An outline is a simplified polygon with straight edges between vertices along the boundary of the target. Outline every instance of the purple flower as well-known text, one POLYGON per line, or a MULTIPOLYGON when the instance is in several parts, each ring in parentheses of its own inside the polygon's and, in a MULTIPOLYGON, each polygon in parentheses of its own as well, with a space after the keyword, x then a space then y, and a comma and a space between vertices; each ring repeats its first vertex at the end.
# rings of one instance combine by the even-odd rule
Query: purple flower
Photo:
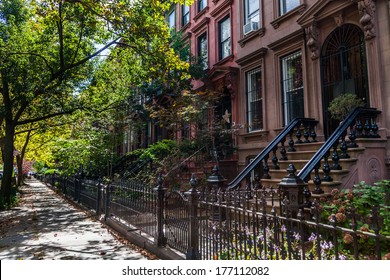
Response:
POLYGON ((301 239, 301 237, 299 233, 294 233, 293 235, 296 241, 302 240, 301 239))
POLYGON ((311 242, 314 242, 317 238, 317 237, 315 233, 311 233, 311 236, 307 239, 311 242))

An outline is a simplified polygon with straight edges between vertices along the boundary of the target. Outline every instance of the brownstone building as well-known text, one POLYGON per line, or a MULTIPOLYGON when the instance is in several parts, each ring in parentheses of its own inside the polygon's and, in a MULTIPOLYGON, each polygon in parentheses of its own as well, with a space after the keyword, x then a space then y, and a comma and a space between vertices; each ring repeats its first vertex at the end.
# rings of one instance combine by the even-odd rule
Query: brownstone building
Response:
POLYGON ((328 108, 331 101, 338 96, 348 93, 354 93, 368 107, 376 108, 381 112, 377 120, 381 140, 367 144, 371 149, 356 155, 356 162, 348 166, 349 174, 344 176, 344 182, 355 183, 362 180, 373 181, 390 178, 390 112, 388 108, 390 104, 390 1, 386 0, 197 0, 190 6, 176 4, 167 17, 170 27, 182 32, 186 41, 190 44, 191 53, 201 59, 207 74, 207 79, 200 81, 194 81, 194 89, 210 88, 219 93, 224 102, 220 111, 237 130, 233 138, 238 151, 237 171, 241 170, 296 117, 312 118, 318 121, 316 128, 317 139, 324 142, 337 127, 339 123, 332 120, 328 108))

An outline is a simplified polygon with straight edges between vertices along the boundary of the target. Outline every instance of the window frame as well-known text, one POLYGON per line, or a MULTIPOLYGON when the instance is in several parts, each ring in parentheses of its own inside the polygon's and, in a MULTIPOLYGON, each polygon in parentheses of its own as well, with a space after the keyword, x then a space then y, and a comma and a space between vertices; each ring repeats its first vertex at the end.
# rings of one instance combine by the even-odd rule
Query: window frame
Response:
POLYGON ((246 111, 246 115, 248 126, 248 132, 252 132, 261 131, 264 129, 264 118, 263 114, 264 108, 263 103, 264 97, 263 90, 263 86, 262 67, 257 67, 252 69, 245 72, 245 82, 246 102, 247 106, 246 111), (256 115, 259 119, 259 123, 255 126, 253 125, 256 115), (260 110, 253 110, 251 105, 255 105, 260 110), (252 80, 256 81, 253 84, 252 80))
POLYGON ((202 69, 204 70, 208 69, 208 61, 209 57, 208 42, 207 32, 203 32, 200 36, 197 37, 197 49, 198 61, 200 61, 203 65, 202 69), (203 51, 202 45, 203 46, 205 46, 205 53, 202 53, 203 51), (205 43, 203 45, 202 43, 202 39, 205 39, 205 43))
POLYGON ((189 6, 185 4, 181 5, 181 12, 182 26, 183 26, 187 25, 190 21, 190 6, 189 6))
POLYGON ((244 10, 244 24, 248 24, 250 21, 254 21, 250 19, 252 19, 255 17, 259 18, 257 20, 257 21, 259 24, 260 27, 260 9, 261 7, 260 0, 256 0, 254 1, 258 3, 258 9, 250 14, 249 13, 248 8, 251 0, 244 0, 244 10))
POLYGON ((279 9, 279 16, 284 16, 282 15, 286 14, 292 10, 293 10, 301 5, 301 0, 290 0, 291 1, 295 1, 299 3, 297 3, 292 4, 295 6, 287 8, 288 3, 287 3, 289 0, 280 0, 278 1, 279 9))
POLYGON ((197 3, 197 12, 199 13, 208 6, 207 0, 198 0, 197 3))
POLYGON ((230 14, 227 14, 226 16, 219 21, 218 22, 218 40, 219 56, 218 54, 219 60, 222 60, 228 57, 232 54, 232 44, 231 39, 232 35, 231 18, 230 14), (223 36, 223 24, 228 21, 229 32, 229 36, 225 39, 221 36, 223 36), (224 47, 226 43, 228 46, 228 54, 224 54, 224 47))
POLYGON ((171 29, 175 29, 176 25, 176 16, 175 9, 172 9, 168 14, 168 27, 171 29), (171 26, 171 15, 173 15, 173 26, 171 26))
POLYGON ((283 125, 287 125, 296 117, 304 117, 304 84, 303 61, 303 50, 299 49, 280 57, 280 71, 282 99, 283 125), (298 106, 294 109, 299 109, 302 111, 296 116, 291 116, 291 108, 293 108, 294 101, 290 101, 289 94, 293 96, 298 96, 298 94, 303 95, 300 97, 303 105, 300 107, 298 106), (292 72, 290 66, 292 61, 300 56, 300 73, 295 72, 297 71, 292 72))

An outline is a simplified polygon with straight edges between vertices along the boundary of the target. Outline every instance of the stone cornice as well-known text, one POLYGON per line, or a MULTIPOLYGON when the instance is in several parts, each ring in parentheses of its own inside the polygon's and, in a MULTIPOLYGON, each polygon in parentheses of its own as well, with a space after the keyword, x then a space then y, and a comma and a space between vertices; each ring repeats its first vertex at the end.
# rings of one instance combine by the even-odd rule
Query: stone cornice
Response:
POLYGON ((234 0, 225 0, 223 3, 218 6, 212 11, 211 10, 210 15, 214 17, 220 13, 224 11, 224 9, 233 4, 234 0))
POLYGON ((263 27, 255 31, 250 33, 251 34, 246 35, 240 40, 238 42, 241 47, 244 47, 247 42, 257 37, 263 37, 265 34, 265 28, 263 27))
POLYGON ((284 37, 269 44, 268 47, 272 50, 276 50, 283 47, 292 42, 297 41, 302 39, 304 35, 304 30, 302 29, 300 29, 284 37))
POLYGON ((195 25, 191 30, 192 33, 196 33, 202 28, 205 26, 207 26, 210 21, 210 17, 205 17, 195 25))
POLYGON ((263 47, 247 55, 236 60, 236 63, 240 65, 241 66, 245 65, 254 60, 258 60, 264 58, 264 57, 268 50, 266 47, 263 47))

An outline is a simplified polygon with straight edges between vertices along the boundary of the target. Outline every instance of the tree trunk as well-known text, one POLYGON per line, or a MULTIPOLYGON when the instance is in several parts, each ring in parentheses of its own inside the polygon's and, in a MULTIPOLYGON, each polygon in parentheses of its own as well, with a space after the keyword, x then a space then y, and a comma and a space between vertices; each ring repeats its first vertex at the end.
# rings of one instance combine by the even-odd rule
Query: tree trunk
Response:
POLYGON ((22 149, 18 155, 16 156, 16 160, 18 172, 18 176, 17 185, 20 186, 24 184, 23 164, 23 162, 26 151, 31 135, 31 131, 30 129, 27 133, 22 149))
POLYGON ((14 171, 13 169, 14 157, 13 153, 14 147, 14 139, 15 129, 14 125, 6 122, 6 126, 4 140, 3 144, 4 144, 2 153, 2 157, 4 165, 3 167, 4 169, 0 192, 0 197, 4 202, 6 206, 10 206, 11 200, 11 194, 13 179, 13 175, 14 171))
POLYGON ((14 158, 16 159, 17 173, 17 185, 19 188, 22 184, 23 186, 23 175, 24 177, 23 170, 23 157, 19 154, 14 158))

